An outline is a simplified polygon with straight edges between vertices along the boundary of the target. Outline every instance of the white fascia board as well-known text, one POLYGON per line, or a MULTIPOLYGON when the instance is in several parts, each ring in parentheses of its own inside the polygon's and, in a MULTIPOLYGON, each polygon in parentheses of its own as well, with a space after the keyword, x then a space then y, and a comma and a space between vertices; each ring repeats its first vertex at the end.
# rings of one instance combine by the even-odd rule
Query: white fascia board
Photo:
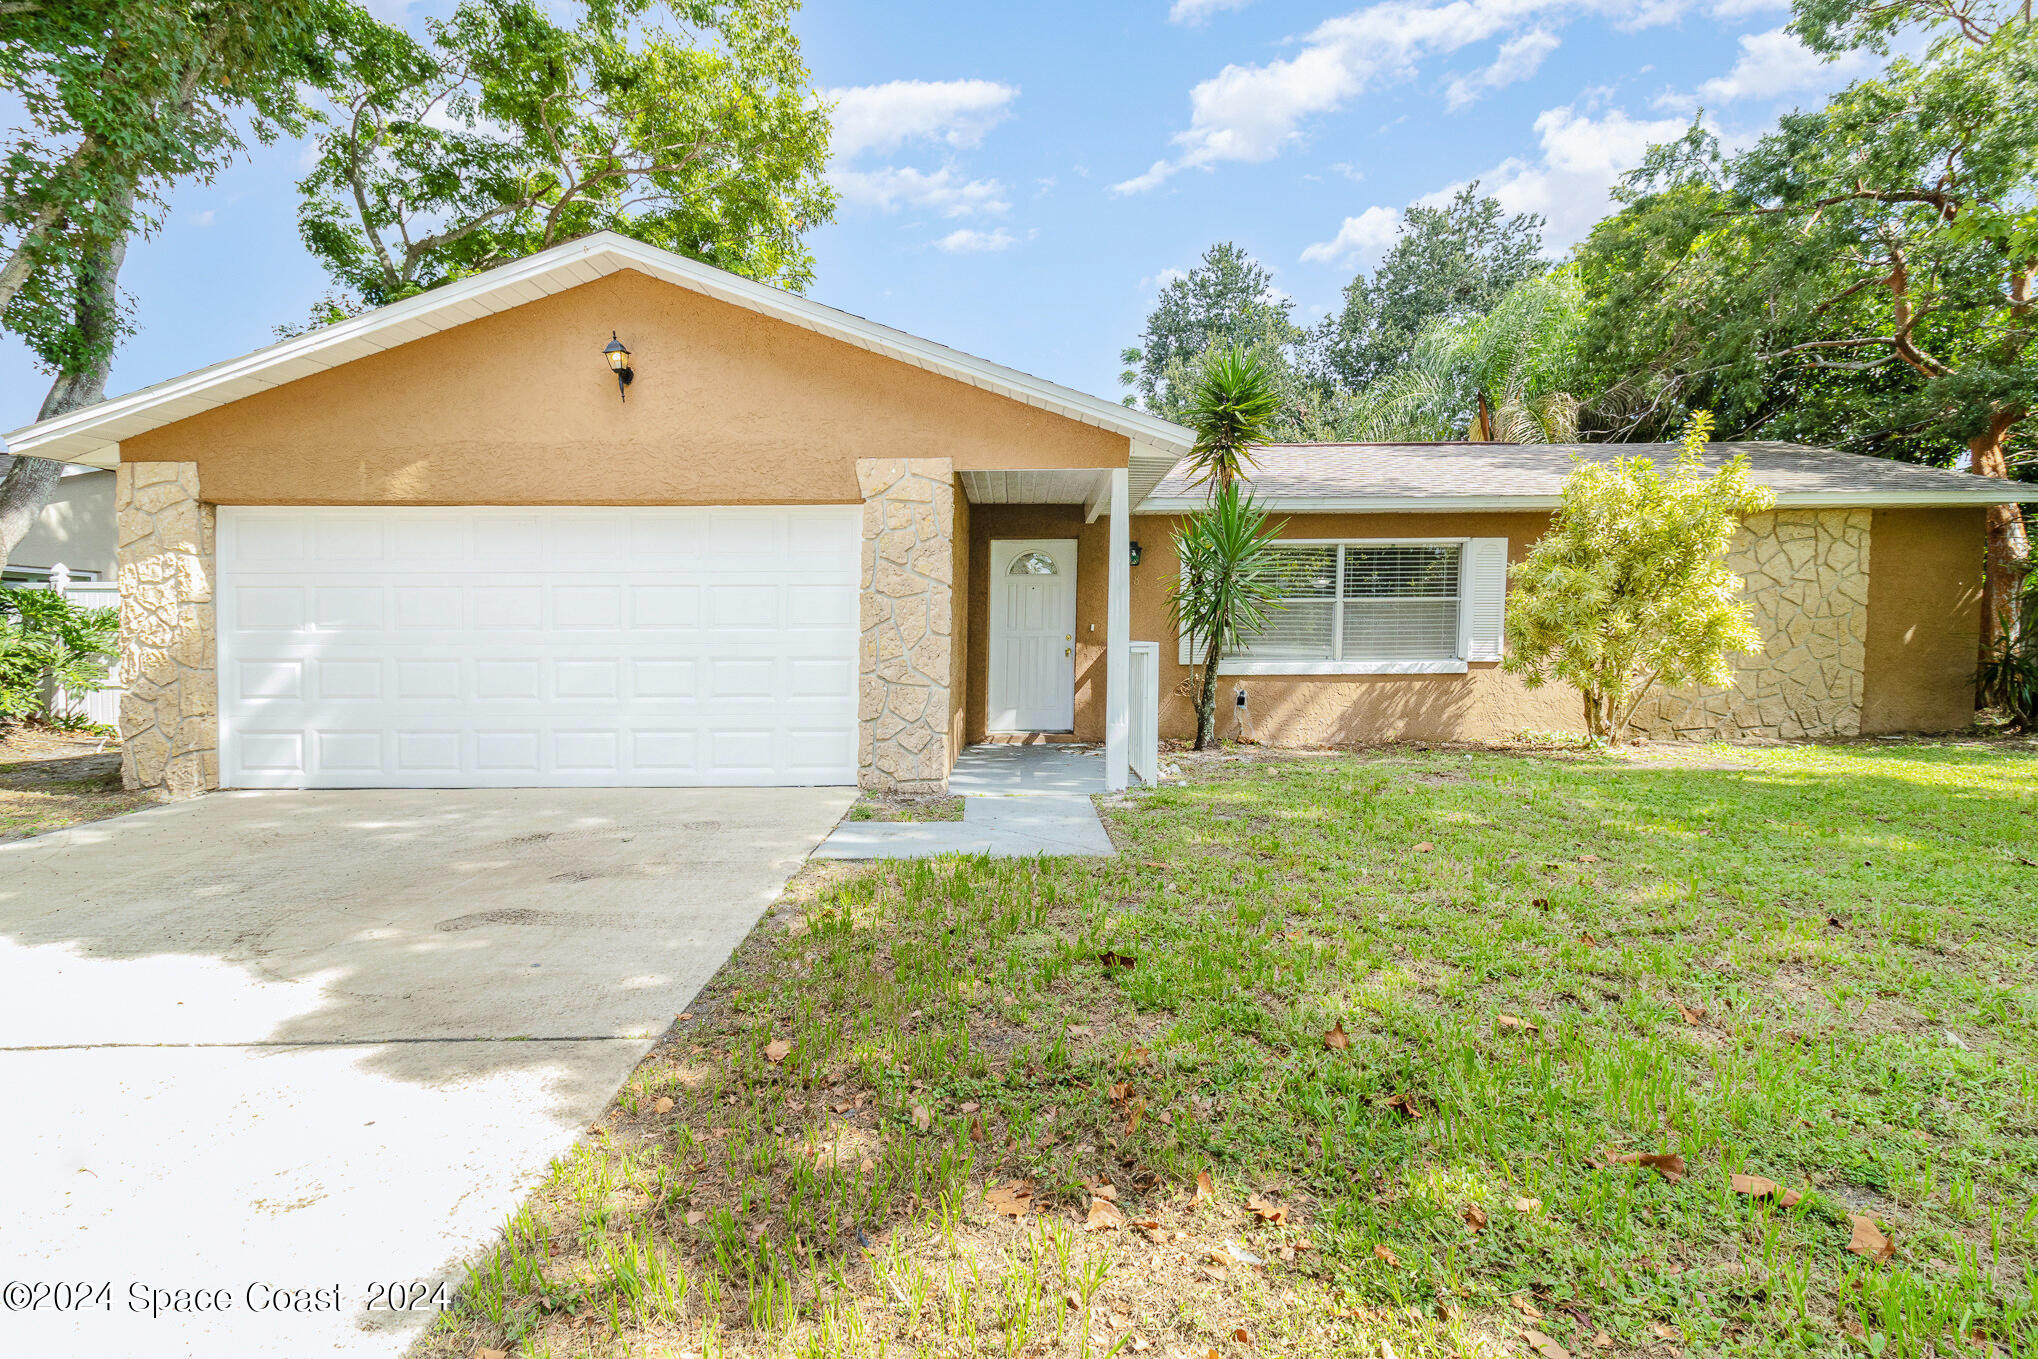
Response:
MULTIPOLYGON (((1392 497, 1278 496, 1256 497, 1256 501, 1270 512, 1383 513, 1545 511, 1560 508, 1560 497, 1552 496, 1446 496, 1392 497)), ((1815 492, 1779 493, 1775 509, 1943 507, 1980 507, 2008 503, 2038 503, 2038 484, 1999 481, 1992 487, 1924 492, 1815 492)), ((1151 497, 1134 509, 1136 515, 1191 514, 1208 504, 1202 497, 1151 497)))
POLYGON ((261 377, 265 387, 312 370, 306 359, 326 368, 498 311, 529 295, 527 284, 552 293, 626 268, 752 310, 1164 450, 1186 451, 1193 437, 1182 427, 1102 398, 1095 397, 605 231, 565 244, 354 318, 11 433, 6 440, 15 453, 89 462, 115 440, 111 425, 130 435, 171 422, 160 414, 169 409, 207 410, 253 391, 247 379, 261 377))

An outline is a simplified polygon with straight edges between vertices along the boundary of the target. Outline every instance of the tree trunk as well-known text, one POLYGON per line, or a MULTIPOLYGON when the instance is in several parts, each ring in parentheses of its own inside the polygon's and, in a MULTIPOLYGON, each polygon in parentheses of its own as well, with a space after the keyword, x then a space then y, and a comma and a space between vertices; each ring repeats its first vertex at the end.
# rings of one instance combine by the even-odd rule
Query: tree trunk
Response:
MULTIPOLYGON (((59 373, 39 410, 38 420, 47 420, 96 403, 103 399, 119 324, 118 279, 129 243, 125 234, 97 246, 94 255, 81 265, 75 284, 75 321, 81 348, 93 356, 80 371, 59 373)), ((49 500, 61 476, 63 463, 33 457, 14 457, 0 481, 0 566, 5 564, 49 500)), ((132 204, 132 188, 127 192, 128 207, 132 204)))
MULTIPOLYGON (((2015 616, 2018 578, 2030 552, 2020 507, 2014 504, 1992 506, 1988 511, 1986 581, 1983 602, 1982 646, 1985 650, 2003 636, 2014 636, 2021 622, 2015 616)), ((1969 442, 1972 473, 2007 480, 2010 474, 2004 446, 2009 432, 2022 417, 2022 413, 1999 412, 1992 416, 1988 430, 1969 442)))
POLYGON ((1218 671, 1221 654, 1219 642, 1213 638, 1207 649, 1201 685, 1197 699, 1197 734, 1194 748, 1199 751, 1211 749, 1216 743, 1215 730, 1215 708, 1218 671))

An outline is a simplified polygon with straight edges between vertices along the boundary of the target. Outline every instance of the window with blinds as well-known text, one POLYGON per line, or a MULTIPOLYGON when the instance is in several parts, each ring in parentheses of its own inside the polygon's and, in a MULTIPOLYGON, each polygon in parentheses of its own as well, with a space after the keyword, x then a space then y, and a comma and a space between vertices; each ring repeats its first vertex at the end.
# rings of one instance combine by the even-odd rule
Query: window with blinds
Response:
POLYGON ((1278 545, 1273 550, 1279 595, 1265 629, 1228 655, 1230 659, 1341 662, 1450 660, 1458 657, 1462 547, 1456 544, 1307 543, 1278 545))

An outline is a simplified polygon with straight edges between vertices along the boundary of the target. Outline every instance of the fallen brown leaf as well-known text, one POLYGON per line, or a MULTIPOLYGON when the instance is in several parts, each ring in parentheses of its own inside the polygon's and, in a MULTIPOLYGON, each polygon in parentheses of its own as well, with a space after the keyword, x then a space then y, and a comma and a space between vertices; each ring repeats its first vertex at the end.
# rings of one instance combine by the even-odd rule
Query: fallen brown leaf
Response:
POLYGON ((1569 1351, 1551 1337, 1533 1328, 1525 1328, 1524 1335, 1530 1347, 1545 1359, 1570 1359, 1569 1351))
POLYGON ((662 1095, 653 1103, 653 1111, 657 1114, 671 1113, 675 1106, 673 1099, 662 1095))
POLYGON ((1780 1205, 1787 1208, 1795 1206, 1802 1201, 1803 1195, 1802 1191, 1792 1189, 1783 1191, 1778 1200, 1780 1205))
POLYGON ((1120 1229, 1126 1222, 1125 1215, 1114 1203, 1102 1198, 1092 1198, 1083 1227, 1086 1231, 1111 1231, 1120 1229))
POLYGON ((1278 1204, 1258 1194, 1253 1194, 1248 1197, 1247 1206, 1249 1213, 1265 1222, 1276 1225, 1285 1223, 1288 1210, 1286 1206, 1278 1204))
POLYGON ((1115 1186, 1109 1180, 1100 1180, 1099 1182, 1091 1186, 1089 1191, 1094 1198, 1099 1198, 1115 1202, 1118 1196, 1118 1192, 1115 1186))
POLYGON ((1326 1048, 1333 1050, 1344 1050, 1350 1048, 1350 1038, 1342 1029, 1341 1020, 1335 1022, 1332 1030, 1323 1037, 1326 1048))
POLYGON ((1110 950, 1106 950, 1099 954, 1099 960, 1107 971, 1113 968, 1130 969, 1136 967, 1136 955, 1121 953, 1110 950))
POLYGON ((911 1112, 912 1121, 920 1130, 925 1131, 930 1130, 933 1119, 932 1111, 926 1105, 916 1105, 911 1112))
POLYGON ((788 1040, 777 1040, 767 1045, 763 1052, 767 1060, 773 1063, 782 1062, 789 1053, 793 1044, 788 1040))
POLYGON ((473 1353, 472 1359, 508 1359, 508 1352, 504 1350, 482 1347, 476 1349, 473 1353))
POLYGON ((1578 856, 1578 862, 1583 863, 1595 863, 1600 861, 1600 857, 1595 854, 1588 853, 1578 856))
POLYGON ((1617 1343, 1612 1336, 1604 1331, 1599 1331, 1592 1338, 1590 1342, 1595 1349, 1613 1349, 1617 1343))
POLYGON ((1499 1027, 1504 1030, 1534 1033, 1538 1030, 1536 1025, 1519 1017, 1503 1013, 1498 1016, 1499 1027))
POLYGON ((703 1210, 692 1210, 685 1214, 685 1223, 689 1226, 696 1226, 704 1222, 707 1215, 703 1210))
POLYGON ((1776 1194, 1780 1188, 1777 1182, 1761 1176, 1745 1174, 1731 1174, 1730 1179, 1731 1188, 1737 1193, 1754 1197, 1766 1197, 1776 1194))
POLYGON ((870 1175, 876 1168, 876 1161, 872 1158, 867 1156, 860 1162, 859 1169, 860 1173, 864 1175, 870 1175))
POLYGON ((1664 1322, 1652 1322, 1649 1327, 1650 1331, 1659 1338, 1675 1343, 1682 1341, 1683 1337, 1676 1327, 1664 1322))
POLYGON ((1426 842, 1420 842, 1413 846, 1413 852, 1418 853, 1428 853, 1433 851, 1434 847, 1433 843, 1425 841, 1426 842))
POLYGON ((1591 934, 1587 933, 1582 935, 1580 941, 1584 947, 1590 949, 1598 947, 1596 941, 1591 934))
POLYGON ((1385 1244, 1376 1244, 1373 1249, 1373 1254, 1379 1259, 1390 1267, 1398 1267, 1400 1262, 1397 1256, 1385 1244))
POLYGON ((1025 1216, 1032 1209, 1033 1182, 1025 1180, 1015 1180, 986 1190, 985 1201, 997 1212, 1006 1216, 1019 1217, 1025 1216))
POLYGON ((1251 1335, 1245 1327, 1241 1326, 1234 1329, 1231 1337, 1236 1343, 1249 1345, 1251 1341, 1251 1335))
POLYGON ((1509 1302, 1529 1320, 1541 1320, 1544 1314, 1528 1298, 1518 1295, 1509 1297, 1509 1302))
POLYGON ((1115 1103, 1121 1103, 1130 1098, 1133 1087, 1129 1082, 1119 1082, 1110 1086, 1108 1092, 1109 1098, 1115 1103))
POLYGON ((1893 1239, 1882 1231, 1871 1217, 1864 1215, 1848 1214, 1853 1229, 1847 1248, 1849 1252, 1879 1261, 1886 1261, 1895 1254, 1895 1245, 1893 1239))
POLYGON ((1477 1204, 1467 1206, 1463 1214, 1464 1221, 1471 1230, 1476 1232, 1483 1231, 1488 1224, 1488 1218, 1485 1212, 1477 1204))
POLYGON ((1198 1173, 1193 1194, 1192 1202, 1199 1205, 1207 1201, 1214 1196, 1214 1185, 1209 1171, 1205 1170, 1198 1173))
POLYGON ((1406 1118, 1413 1120, 1423 1117, 1421 1105, 1415 1098, 1404 1092, 1399 1092, 1385 1101, 1385 1107, 1399 1112, 1406 1118))
POLYGON ((1686 1163, 1679 1153, 1621 1153, 1611 1159, 1618 1163, 1635 1165, 1656 1170, 1668 1182, 1674 1184, 1680 1181, 1686 1173, 1686 1163))
POLYGON ((1707 1011, 1702 1007, 1694 1008, 1678 1003, 1676 1007, 1684 1023, 1694 1026, 1701 1024, 1707 1017, 1707 1011))
POLYGON ((1134 1352, 1145 1352, 1151 1348, 1151 1342, 1139 1333, 1135 1332, 1129 1337, 1128 1348, 1134 1352))
POLYGON ((1519 1196, 1514 1201, 1514 1210, 1520 1213, 1531 1213, 1541 1210, 1541 1200, 1535 1197, 1519 1196))

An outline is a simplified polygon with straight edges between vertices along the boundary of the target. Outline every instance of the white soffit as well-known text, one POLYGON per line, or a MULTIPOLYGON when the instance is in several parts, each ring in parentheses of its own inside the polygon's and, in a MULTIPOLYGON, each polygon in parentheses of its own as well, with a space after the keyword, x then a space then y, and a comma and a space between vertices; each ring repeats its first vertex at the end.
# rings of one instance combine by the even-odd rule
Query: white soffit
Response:
MULTIPOLYGON (((778 319, 1055 414, 1126 436, 1135 446, 1135 503, 1140 493, 1139 449, 1145 445, 1151 467, 1164 455, 1170 468, 1191 442, 1190 432, 1168 421, 859 317, 610 232, 600 232, 319 330, 6 435, 12 453, 109 468, 118 461, 118 441, 377 352, 627 269, 778 319)), ((1146 482, 1149 489, 1165 475, 1165 468, 1146 482)))

